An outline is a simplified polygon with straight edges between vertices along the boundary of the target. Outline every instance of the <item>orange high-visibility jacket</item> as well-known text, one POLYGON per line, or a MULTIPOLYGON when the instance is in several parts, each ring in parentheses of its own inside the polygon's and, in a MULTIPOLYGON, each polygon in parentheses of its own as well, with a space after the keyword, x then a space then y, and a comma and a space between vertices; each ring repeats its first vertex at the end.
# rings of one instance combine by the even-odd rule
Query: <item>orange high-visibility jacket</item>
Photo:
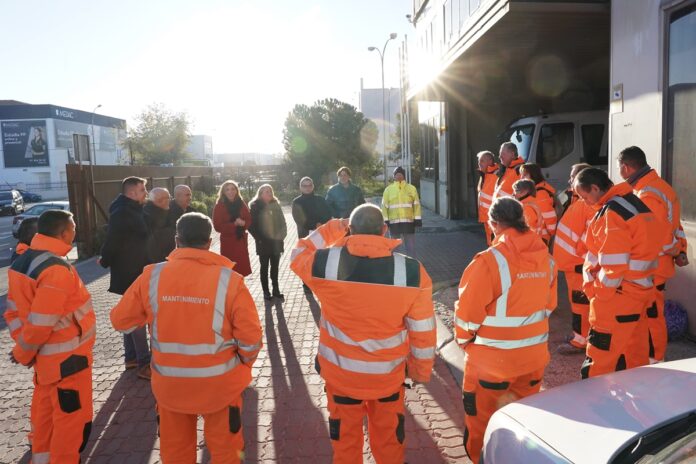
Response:
POLYGON ((535 197, 529 195, 519 200, 522 203, 524 216, 525 220, 532 231, 545 239, 544 228, 544 223, 541 209, 538 204, 535 197))
POLYGON ((457 342, 468 354, 467 363, 495 378, 502 379, 519 376, 544 367, 550 359, 547 344, 549 327, 548 318, 557 305, 557 294, 556 269, 547 247, 538 235, 530 231, 522 233, 508 227, 496 240, 491 247, 475 256, 463 273, 459 286, 459 299, 455 306, 455 330, 457 342))
POLYGON ((585 243, 586 234, 590 223, 596 212, 596 210, 578 197, 573 196, 573 199, 558 223, 557 232, 554 240, 553 251, 553 256, 559 270, 566 272, 575 272, 578 266, 582 267, 587 250, 585 243))
POLYGON ((495 172, 499 169, 499 165, 493 164, 485 172, 481 172, 481 178, 477 188, 478 190, 478 221, 484 223, 488 221, 488 212, 492 204, 495 187, 497 179, 495 172))
POLYGON ((599 209, 589 226, 586 242, 588 250, 583 268, 583 290, 589 298, 596 297, 602 300, 609 300, 620 286, 624 293, 632 293, 642 297, 653 293, 653 275, 657 266, 658 253, 662 248, 662 241, 654 238, 662 236, 662 224, 642 201, 634 194, 631 186, 624 182, 610 188, 598 203, 599 209))
POLYGON ((16 343, 13 350, 14 357, 25 366, 34 363, 37 383, 43 385, 54 383, 92 365, 92 348, 94 344, 96 331, 96 319, 89 294, 75 269, 64 258, 72 247, 55 238, 36 233, 31 243, 30 248, 17 258, 8 271, 9 288, 5 316, 12 337, 16 343))
POLYGON ((555 208, 555 196, 556 190, 551 185, 544 181, 536 184, 536 201, 541 210, 544 223, 543 239, 544 238, 548 240, 556 233, 557 223, 558 220, 555 208))
POLYGON ((517 158, 513 159, 508 167, 500 166, 499 168, 499 172, 504 169, 502 176, 497 179, 494 191, 493 200, 503 197, 513 197, 513 189, 512 187, 515 182, 520 179, 519 169, 524 162, 523 158, 517 158))
POLYGON ((299 241, 292 254, 291 269, 308 285, 321 301, 321 316, 318 361, 320 373, 327 383, 341 393, 354 398, 368 400, 383 398, 399 391, 405 379, 406 369, 413 380, 425 382, 429 380, 434 361, 436 338, 431 279, 418 261, 392 251, 401 241, 374 235, 362 235, 346 236, 346 221, 332 220, 299 241))
POLYGON ((680 202, 673 188, 664 180, 658 176, 657 172, 653 169, 636 181, 633 186, 635 193, 650 209, 657 217, 664 220, 665 236, 663 247, 660 253, 656 275, 665 280, 670 278, 675 274, 674 256, 686 251, 687 247, 686 237, 680 219, 680 202))
POLYGON ((186 414, 204 414, 219 411, 236 399, 251 381, 251 368, 262 345, 262 334, 256 307, 241 275, 232 271, 233 264, 229 259, 206 250, 191 248, 178 248, 167 257, 169 261, 147 266, 111 313, 111 322, 115 329, 127 334, 146 323, 150 325, 152 357, 152 390, 158 403, 169 410, 186 414))

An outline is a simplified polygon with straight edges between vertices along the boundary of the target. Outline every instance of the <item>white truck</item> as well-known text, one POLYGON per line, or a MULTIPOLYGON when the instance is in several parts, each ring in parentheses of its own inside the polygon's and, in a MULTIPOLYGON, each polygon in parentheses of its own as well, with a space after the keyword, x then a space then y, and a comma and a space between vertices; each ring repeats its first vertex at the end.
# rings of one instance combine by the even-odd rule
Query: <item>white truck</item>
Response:
POLYGON ((607 140, 608 111, 589 111, 585 112, 547 114, 525 117, 514 120, 500 136, 501 142, 512 141, 518 148, 519 155, 527 162, 538 164, 550 184, 562 192, 567 188, 571 165, 583 162, 605 169, 608 163, 607 140))

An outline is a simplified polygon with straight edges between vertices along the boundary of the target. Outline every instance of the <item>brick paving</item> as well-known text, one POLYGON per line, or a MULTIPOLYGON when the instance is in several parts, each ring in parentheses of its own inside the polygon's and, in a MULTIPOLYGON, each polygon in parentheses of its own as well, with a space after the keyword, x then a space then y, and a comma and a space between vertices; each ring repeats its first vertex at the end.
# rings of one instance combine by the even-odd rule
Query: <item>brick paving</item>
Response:
MULTIPOLYGON (((264 302, 258 276, 258 262, 251 242, 252 268, 256 271, 245 280, 256 302, 264 332, 264 347, 253 370, 254 381, 244 394, 243 422, 246 445, 246 463, 331 462, 331 446, 328 434, 326 403, 322 379, 313 369, 318 340, 319 303, 304 292, 300 281, 289 269, 289 252, 297 239, 294 224, 286 208, 286 219, 289 231, 280 267, 281 290, 287 298, 285 302, 264 302)), ((97 315, 98 337, 94 352, 94 423, 91 438, 82 456, 83 463, 159 463, 159 447, 153 399, 148 382, 138 379, 133 371, 124 372, 122 336, 110 327, 108 313, 118 300, 118 296, 107 293, 109 275, 92 261, 85 261, 78 269, 92 295, 97 315)), ((468 462, 462 444, 463 411, 460 390, 443 361, 437 358, 431 382, 407 391, 406 460, 411 463, 437 463, 468 462)), ((26 437, 29 430, 28 416, 31 392, 31 371, 15 366, 3 354, 0 358, 0 368, 3 375, 0 397, 0 463, 28 463, 31 459, 26 437)), ((472 246, 478 246, 483 238, 471 232, 418 234, 419 255, 435 281, 458 279, 470 258, 472 246)), ((0 327, 0 352, 8 353, 13 345, 3 323, 0 327)), ((199 462, 208 462, 209 458, 203 445, 202 425, 199 421, 199 462)), ((364 452, 365 462, 374 462, 366 442, 364 452)), ((4 311, 4 297, 0 310, 4 311)))

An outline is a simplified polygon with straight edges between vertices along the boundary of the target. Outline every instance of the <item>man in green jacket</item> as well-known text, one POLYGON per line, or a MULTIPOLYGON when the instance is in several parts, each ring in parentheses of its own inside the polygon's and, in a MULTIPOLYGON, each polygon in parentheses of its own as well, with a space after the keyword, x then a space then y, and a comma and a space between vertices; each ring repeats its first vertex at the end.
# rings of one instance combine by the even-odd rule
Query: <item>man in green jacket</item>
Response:
POLYGON ((356 206, 366 203, 361 189, 351 182, 351 170, 347 167, 343 166, 337 170, 338 183, 329 188, 326 196, 326 200, 329 206, 333 218, 349 218, 351 213, 356 206))
POLYGON ((385 222, 389 227, 390 237, 401 239, 407 255, 416 259, 415 228, 422 226, 421 207, 417 190, 414 186, 405 181, 405 170, 400 166, 394 169, 394 182, 384 190, 382 201, 382 211, 385 222))

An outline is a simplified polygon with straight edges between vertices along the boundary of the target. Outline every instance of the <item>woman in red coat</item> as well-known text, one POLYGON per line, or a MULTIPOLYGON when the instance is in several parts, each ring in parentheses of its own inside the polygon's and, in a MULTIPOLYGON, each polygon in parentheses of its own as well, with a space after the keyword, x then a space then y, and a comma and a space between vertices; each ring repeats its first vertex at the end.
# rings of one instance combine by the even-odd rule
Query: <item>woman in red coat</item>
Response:
POLYGON ((241 196, 238 186, 234 181, 229 180, 224 182, 220 188, 217 202, 213 212, 213 223, 215 230, 221 234, 221 247, 220 254, 236 263, 234 270, 244 276, 251 274, 251 268, 248 251, 247 230, 251 224, 251 216, 248 208, 241 196))

